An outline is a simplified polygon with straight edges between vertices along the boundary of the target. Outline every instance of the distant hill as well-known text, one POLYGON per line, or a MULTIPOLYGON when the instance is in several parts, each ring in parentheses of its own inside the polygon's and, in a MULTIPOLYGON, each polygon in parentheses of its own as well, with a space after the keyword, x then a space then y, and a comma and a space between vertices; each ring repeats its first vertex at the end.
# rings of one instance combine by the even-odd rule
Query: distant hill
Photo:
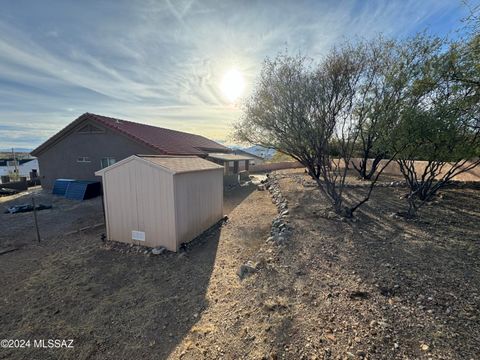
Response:
MULTIPOLYGON (((30 156, 29 151, 27 152, 18 151, 20 152, 15 151, 15 157, 18 159, 29 158, 30 156)), ((8 159, 12 158, 12 152, 10 151, 6 151, 0 150, 0 159, 8 159)))
POLYGON ((242 148, 242 150, 261 157, 267 160, 271 159, 276 152, 274 149, 271 149, 265 148, 261 146, 250 146, 252 147, 242 148))
MULTIPOLYGON (((22 153, 29 153, 34 149, 28 148, 14 148, 15 152, 22 153)), ((10 152, 11 154, 12 149, 10 148, 2 148, 4 149, 0 149, 0 152, 4 153, 5 152, 10 152)))

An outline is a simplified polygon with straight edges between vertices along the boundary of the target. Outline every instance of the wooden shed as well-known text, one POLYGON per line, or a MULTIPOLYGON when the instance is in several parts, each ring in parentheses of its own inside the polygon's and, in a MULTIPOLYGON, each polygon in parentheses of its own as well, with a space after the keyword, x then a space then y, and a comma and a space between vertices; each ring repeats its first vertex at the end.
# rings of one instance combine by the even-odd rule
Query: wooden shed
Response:
POLYGON ((184 156, 180 157, 162 156, 134 155, 94 173, 98 176, 102 176, 106 221, 107 239, 153 247, 162 246, 172 251, 177 251, 182 243, 189 242, 220 220, 223 215, 223 167, 196 156, 184 156))

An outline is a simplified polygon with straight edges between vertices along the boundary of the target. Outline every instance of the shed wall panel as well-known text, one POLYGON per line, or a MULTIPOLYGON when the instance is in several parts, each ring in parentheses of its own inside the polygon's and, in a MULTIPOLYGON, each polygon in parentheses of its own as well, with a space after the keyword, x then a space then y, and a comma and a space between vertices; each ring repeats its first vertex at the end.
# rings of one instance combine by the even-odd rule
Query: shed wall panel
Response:
POLYGON ((112 169, 104 174, 105 199, 107 212, 108 239, 128 243, 135 243, 153 247, 164 246, 170 250, 176 250, 175 216, 173 176, 159 168, 134 160, 112 169), (131 236, 132 229, 145 232, 145 241, 132 241, 131 236))
POLYGON ((138 209, 138 222, 139 230, 146 233, 147 240, 146 245, 155 247, 159 246, 163 246, 170 250, 176 250, 175 214, 174 193, 173 179, 172 175, 156 167, 137 162, 138 167, 135 171, 139 178, 136 182, 136 192, 137 200, 136 205, 138 209))
POLYGON ((105 192, 104 197, 106 203, 109 233, 108 234, 110 240, 119 241, 129 243, 131 242, 131 233, 126 229, 135 229, 137 226, 137 218, 135 210, 131 205, 135 199, 135 195, 132 190, 130 176, 131 168, 131 164, 126 164, 125 166, 117 169, 107 174, 104 179, 105 182, 104 187, 105 192))
POLYGON ((213 225, 223 217, 223 168, 214 170, 178 174, 174 175, 175 191, 176 219, 177 239, 177 243, 180 244, 191 240, 213 225))

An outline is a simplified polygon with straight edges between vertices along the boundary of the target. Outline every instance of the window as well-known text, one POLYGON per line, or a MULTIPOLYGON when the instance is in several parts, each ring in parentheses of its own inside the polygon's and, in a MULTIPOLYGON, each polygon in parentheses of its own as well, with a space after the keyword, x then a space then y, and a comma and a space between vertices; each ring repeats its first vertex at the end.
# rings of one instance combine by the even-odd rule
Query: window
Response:
POLYGON ((102 169, 109 166, 114 164, 116 162, 115 158, 109 157, 105 158, 102 158, 101 161, 101 167, 102 169))
POLYGON ((91 162, 89 157, 83 156, 84 157, 79 157, 77 158, 77 162, 82 163, 89 163, 91 162))

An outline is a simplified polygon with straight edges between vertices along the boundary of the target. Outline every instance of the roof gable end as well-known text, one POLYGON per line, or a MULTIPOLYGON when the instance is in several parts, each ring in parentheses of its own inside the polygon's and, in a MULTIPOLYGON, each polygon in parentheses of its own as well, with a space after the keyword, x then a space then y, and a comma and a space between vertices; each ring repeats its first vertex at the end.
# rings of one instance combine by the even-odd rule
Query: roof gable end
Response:
MULTIPOLYGON (((54 145, 64 137, 68 135, 70 131, 83 122, 89 120, 93 121, 100 125, 118 132, 157 151, 158 153, 168 155, 191 155, 206 156, 208 152, 213 150, 219 152, 229 152, 228 148, 202 136, 154 126, 89 113, 85 113, 50 138, 31 152, 32 155, 37 156, 54 145)), ((95 126, 83 128, 96 132, 95 126)))

